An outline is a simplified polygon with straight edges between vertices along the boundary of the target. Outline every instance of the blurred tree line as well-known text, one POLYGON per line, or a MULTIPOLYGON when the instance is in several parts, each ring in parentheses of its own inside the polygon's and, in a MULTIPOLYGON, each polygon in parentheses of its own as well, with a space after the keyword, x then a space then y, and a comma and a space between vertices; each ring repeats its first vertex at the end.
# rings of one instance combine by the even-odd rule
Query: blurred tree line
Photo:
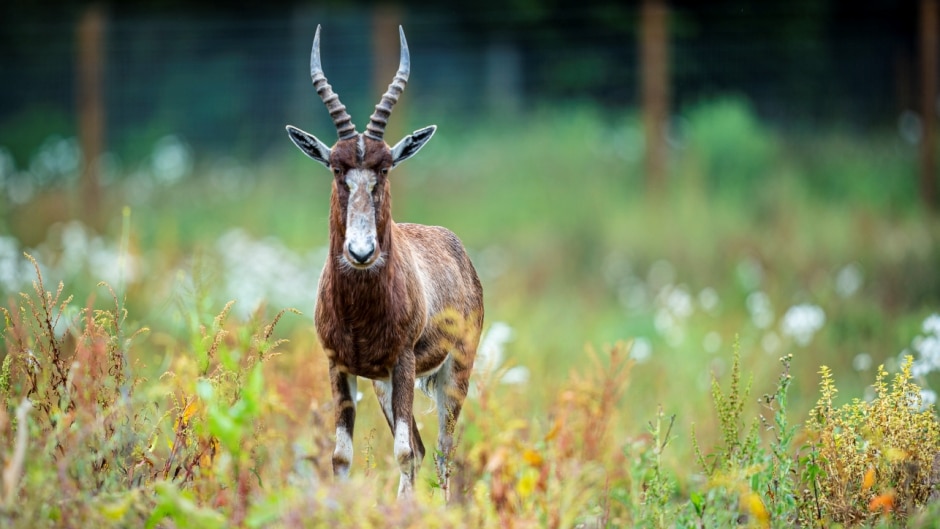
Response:
MULTIPOLYGON (((867 125, 896 117, 898 110, 915 105, 918 2, 911 0, 803 0, 750 2, 738 0, 678 0, 669 2, 672 57, 673 99, 679 103, 711 94, 732 91, 746 93, 765 116, 779 121, 791 118, 847 121, 867 125)), ((450 18, 447 28, 460 32, 468 46, 496 41, 508 42, 520 50, 525 92, 541 99, 572 97, 613 105, 636 104, 636 70, 639 2, 579 2, 572 0, 451 0, 446 7, 428 0, 414 0, 397 4, 405 18, 450 18)), ((70 61, 64 60, 72 51, 71 36, 80 14, 93 0, 9 0, 0 5, 0 44, 4 79, 17 79, 15 67, 28 63, 36 81, 54 79, 70 61), (68 39, 39 41, 32 37, 39 26, 51 26, 68 39)), ((314 4, 292 1, 257 2, 208 0, 146 0, 134 2, 100 2, 112 18, 197 16, 211 26, 214 20, 287 18, 299 8, 309 6, 321 12, 368 11, 387 2, 328 0, 314 4)), ((29 99, 24 95, 4 93, 1 118, 29 99)))
MULTIPOLYGON (((548 105, 587 104, 613 110, 641 106, 641 2, 553 0, 451 0, 446 6, 427 0, 396 2, 326 0, 316 3, 292 1, 150 0, 128 2, 81 0, 8 0, 0 4, 0 124, 0 141, 21 163, 50 130, 75 130, 79 107, 89 101, 81 59, 82 19, 96 5, 102 14, 101 131, 109 148, 132 160, 159 135, 174 129, 197 147, 255 156, 283 146, 282 127, 287 120, 326 123, 326 118, 311 105, 305 58, 315 23, 324 22, 324 59, 331 82, 357 114, 370 110, 397 58, 397 46, 375 20, 377 15, 405 25, 416 52, 412 57, 420 80, 411 89, 410 110, 434 109, 453 120, 520 113, 548 105)), ((668 7, 666 62, 662 113, 676 112, 699 101, 728 94, 745 96, 762 119, 779 127, 807 131, 823 126, 865 130, 898 128, 899 115, 923 113, 929 101, 921 95, 923 78, 921 5, 936 0, 745 0, 654 2, 668 7)))

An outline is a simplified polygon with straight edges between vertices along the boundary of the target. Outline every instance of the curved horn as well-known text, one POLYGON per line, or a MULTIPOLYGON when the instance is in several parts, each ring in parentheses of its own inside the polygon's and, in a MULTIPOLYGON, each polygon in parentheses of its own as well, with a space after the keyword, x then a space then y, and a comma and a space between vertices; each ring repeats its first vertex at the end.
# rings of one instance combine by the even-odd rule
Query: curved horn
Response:
POLYGON ((386 125, 393 106, 397 102, 407 83, 410 72, 410 56, 403 29, 399 26, 401 48, 400 55, 400 62, 398 70, 387 90, 371 116, 365 135, 376 140, 382 140, 384 135, 386 125))
POLYGON ((338 95, 334 93, 323 72, 320 59, 320 25, 318 25, 313 43, 311 58, 311 76, 315 89, 328 110, 336 128, 340 140, 348 139, 356 135, 355 126, 351 121, 351 117, 346 111, 346 107, 339 100, 338 95))

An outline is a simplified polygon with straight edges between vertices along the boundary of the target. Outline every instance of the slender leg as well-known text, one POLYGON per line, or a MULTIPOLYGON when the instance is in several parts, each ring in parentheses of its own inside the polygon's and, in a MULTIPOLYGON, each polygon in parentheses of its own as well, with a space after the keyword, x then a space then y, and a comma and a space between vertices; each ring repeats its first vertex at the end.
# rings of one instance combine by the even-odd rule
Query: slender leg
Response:
POLYGON ((356 389, 356 377, 339 371, 331 361, 330 368, 330 377, 335 409, 336 443, 332 459, 334 476, 341 478, 348 477, 353 455, 353 437, 356 409, 355 399, 356 389))
MULTIPOLYGON (((395 435, 395 427, 393 422, 392 399, 392 387, 390 383, 379 381, 373 381, 373 386, 381 408, 392 434, 395 435)), ((425 449, 417 427, 416 420, 412 416, 412 435, 415 443, 416 453, 415 471, 417 472, 425 454, 425 449)))
POLYGON ((415 361, 413 351, 405 351, 400 357, 392 373, 391 380, 392 387, 391 404, 393 421, 394 447, 394 454, 399 464, 401 473, 398 497, 411 495, 414 488, 416 465, 415 457, 418 452, 416 446, 422 446, 413 416, 414 385, 415 379, 415 361))
POLYGON ((392 393, 391 383, 378 380, 373 380, 372 385, 387 423, 394 434, 394 430, 391 399, 392 393))
POLYGON ((451 470, 449 463, 452 458, 454 447, 454 433, 457 421, 469 388, 469 380, 473 363, 473 353, 476 349, 474 345, 469 356, 464 352, 467 348, 459 344, 453 356, 447 360, 439 373, 434 396, 438 412, 439 430, 436 456, 435 461, 439 482, 444 493, 445 501, 450 501, 449 479, 451 470))

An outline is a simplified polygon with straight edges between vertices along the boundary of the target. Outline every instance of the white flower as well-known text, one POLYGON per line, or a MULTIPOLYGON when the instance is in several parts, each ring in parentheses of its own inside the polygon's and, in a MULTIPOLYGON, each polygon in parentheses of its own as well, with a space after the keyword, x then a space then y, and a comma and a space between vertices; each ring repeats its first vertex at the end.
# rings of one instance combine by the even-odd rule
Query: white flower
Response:
POLYGON ((866 371, 870 369, 872 364, 872 358, 870 354, 862 352, 856 355, 853 360, 853 368, 857 371, 866 371))
POLYGON ((152 155, 151 168, 155 179, 159 182, 165 184, 174 184, 188 174, 192 168, 192 156, 187 146, 176 135, 167 135, 156 142, 152 155))
POLYGON ((506 371, 503 375, 500 380, 501 383, 509 385, 523 385, 527 383, 530 377, 530 373, 527 367, 521 366, 514 366, 506 371))
POLYGON ((669 289, 665 302, 667 307, 674 315, 680 319, 688 318, 694 311, 691 295, 682 285, 674 288, 669 289))
POLYGON ((927 375, 933 370, 932 366, 928 363, 922 360, 916 360, 912 363, 911 370, 911 374, 913 378, 921 379, 927 375))
POLYGON ((800 346, 806 346, 812 339, 815 333, 820 330, 825 322, 825 314, 822 308, 816 305, 810 304, 801 304, 790 307, 784 316, 781 325, 781 331, 784 335, 792 337, 800 346))
POLYGON ((711 314, 715 312, 719 304, 720 299, 715 289, 710 287, 707 287, 698 293, 698 302, 704 311, 711 314))
POLYGON ((649 339, 642 337, 638 337, 633 340, 630 355, 637 363, 642 363, 648 360, 652 353, 652 345, 649 339))
POLYGON ((315 250, 303 255, 293 252, 275 238, 256 240, 240 229, 234 229, 223 235, 216 243, 216 248, 223 261, 224 277, 224 296, 238 301, 234 310, 243 318, 253 313, 261 303, 266 301, 276 306, 288 306, 302 309, 313 304, 316 296, 319 270, 324 266, 325 250, 315 250))
POLYGON ((779 349, 781 345, 781 340, 777 333, 771 330, 764 335, 761 340, 761 346, 767 354, 772 354, 776 353, 779 349))
POLYGON ((935 391, 928 389, 922 389, 921 394, 922 406, 925 408, 932 405, 936 404, 937 400, 937 394, 935 391))
POLYGON ((855 263, 851 263, 840 269, 836 276, 835 283, 836 291, 840 297, 847 298, 856 293, 862 287, 863 277, 861 267, 855 263))
POLYGON ((755 291, 748 295, 746 302, 747 309, 755 326, 761 329, 765 329, 773 323, 774 315, 772 307, 769 298, 766 293, 759 291, 755 291))
POLYGON ((722 341, 721 335, 715 331, 710 331, 703 339, 703 347, 706 352, 712 353, 716 353, 719 349, 721 347, 722 341))
POLYGON ((482 336, 478 349, 477 357, 475 362, 476 368, 480 372, 492 372, 500 367, 503 362, 505 345, 512 340, 514 332, 512 328, 504 322, 496 320, 482 336))
MULTIPOLYGON (((477 357, 475 364, 478 373, 486 375, 494 372, 503 365, 505 345, 512 340, 514 332, 509 325, 498 320, 492 324, 482 337, 478 349, 477 357)), ((530 372, 528 368, 523 366, 515 366, 506 370, 500 378, 501 383, 511 385, 523 385, 527 383, 530 377, 530 372)))
POLYGON ((26 261, 23 257, 18 241, 12 237, 4 236, 0 236, 0 289, 8 294, 16 292, 22 285, 27 284, 33 272, 26 261))
POLYGON ((922 325, 924 334, 932 334, 940 337, 940 314, 936 313, 933 313, 925 319, 922 325))

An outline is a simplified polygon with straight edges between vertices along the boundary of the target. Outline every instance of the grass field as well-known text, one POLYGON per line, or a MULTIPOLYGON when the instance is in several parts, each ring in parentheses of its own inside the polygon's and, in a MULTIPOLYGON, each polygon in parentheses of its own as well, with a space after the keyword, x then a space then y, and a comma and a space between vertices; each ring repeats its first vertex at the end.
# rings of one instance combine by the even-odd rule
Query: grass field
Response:
MULTIPOLYGON (((28 199, 5 197, 0 244, 0 289, 7 309, 0 414, 0 519, 4 527, 85 526, 211 527, 402 526, 425 527, 663 527, 884 525, 928 526, 939 513, 940 438, 933 403, 940 378, 940 219, 923 211, 916 197, 916 148, 889 134, 814 133, 810 138, 777 133, 762 126, 739 100, 716 101, 685 112, 672 144, 669 189, 655 197, 643 191, 642 138, 636 118, 575 108, 513 123, 444 124, 428 147, 392 175, 395 219, 448 226, 463 239, 481 276, 486 296, 486 326, 472 394, 461 420, 456 459, 462 502, 445 509, 429 461, 424 462, 416 501, 396 504, 397 473, 390 435, 366 382, 356 428, 353 479, 336 485, 330 476, 332 416, 326 365, 311 325, 316 281, 326 253, 329 173, 289 149, 251 165, 192 151, 172 138, 162 140, 147 159, 118 171, 105 191, 106 224, 100 235, 74 220, 81 208, 74 182, 36 189, 28 199)), ((437 435, 429 400, 419 398, 415 413, 428 446, 437 435)))

